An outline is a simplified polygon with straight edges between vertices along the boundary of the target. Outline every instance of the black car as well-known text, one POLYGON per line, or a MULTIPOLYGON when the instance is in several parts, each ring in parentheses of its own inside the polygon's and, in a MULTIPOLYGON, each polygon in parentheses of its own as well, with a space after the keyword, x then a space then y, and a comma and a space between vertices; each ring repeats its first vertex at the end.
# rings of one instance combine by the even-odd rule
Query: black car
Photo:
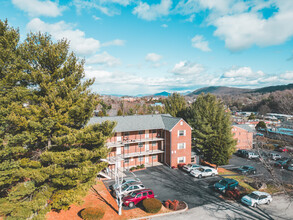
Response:
POLYGON ((251 166, 245 165, 246 166, 242 166, 236 170, 238 171, 238 172, 244 175, 256 174, 256 170, 255 168, 251 166))
POLYGON ((241 150, 241 149, 237 151, 236 154, 237 156, 241 157, 245 157, 248 151, 246 150, 241 150))

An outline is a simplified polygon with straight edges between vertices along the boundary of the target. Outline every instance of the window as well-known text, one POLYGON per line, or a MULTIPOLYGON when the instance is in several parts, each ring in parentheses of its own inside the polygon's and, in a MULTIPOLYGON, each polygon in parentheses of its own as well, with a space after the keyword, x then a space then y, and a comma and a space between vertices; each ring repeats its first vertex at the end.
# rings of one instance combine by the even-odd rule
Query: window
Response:
POLYGON ((124 163, 129 163, 129 159, 124 159, 124 163))
POLYGON ((146 192, 142 194, 144 195, 142 196, 147 196, 147 192, 146 192))
POLYGON ((191 157, 191 162, 195 162, 195 157, 191 157))
POLYGON ((156 141, 153 141, 152 144, 152 146, 156 146, 156 141))
POLYGON ((177 145, 177 149, 185 149, 185 143, 178 143, 177 145))
POLYGON ((138 157, 138 161, 141 161, 139 162, 143 161, 144 158, 142 157, 138 157))
POLYGON ((152 130, 152 133, 156 133, 156 130, 152 130))
POLYGON ((182 122, 181 120, 180 125, 183 125, 183 121, 182 122))
POLYGON ((129 150, 130 145, 129 144, 125 144, 124 149, 125 150, 129 150))
POLYGON ((134 186, 135 191, 136 189, 140 189, 139 188, 138 186, 134 186))
POLYGON ((139 144, 138 142, 138 147, 141 147, 139 148, 143 147, 143 143, 141 141, 139 144))
POLYGON ((124 135, 125 136, 129 136, 129 132, 125 132, 124 135))
POLYGON ((153 159, 157 159, 157 155, 153 155, 152 158, 153 159))
POLYGON ((154 194, 150 191, 147 193, 150 195, 154 194))
POLYGON ((144 131, 139 131, 139 134, 144 134, 144 131))
POLYGON ((186 130, 178 130, 178 136, 186 136, 186 130))
POLYGON ((137 195, 136 198, 140 198, 142 196, 141 193, 137 195))
POLYGON ((206 169, 205 172, 212 172, 212 170, 210 169, 206 169))
POLYGON ((177 161, 178 159, 178 163, 185 163, 185 157, 178 157, 177 161))

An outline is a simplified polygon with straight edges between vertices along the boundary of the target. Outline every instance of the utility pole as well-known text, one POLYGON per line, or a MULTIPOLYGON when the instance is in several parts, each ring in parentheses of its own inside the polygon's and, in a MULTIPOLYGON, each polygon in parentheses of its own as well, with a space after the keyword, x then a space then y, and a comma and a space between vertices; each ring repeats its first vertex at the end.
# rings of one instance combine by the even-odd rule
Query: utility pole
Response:
POLYGON ((118 214, 121 215, 122 215, 122 204, 123 204, 121 191, 121 187, 123 180, 123 172, 120 178, 120 175, 119 177, 118 163, 121 163, 121 160, 116 160, 115 165, 115 182, 118 186, 117 191, 119 192, 117 193, 116 191, 116 200, 118 207, 118 214))

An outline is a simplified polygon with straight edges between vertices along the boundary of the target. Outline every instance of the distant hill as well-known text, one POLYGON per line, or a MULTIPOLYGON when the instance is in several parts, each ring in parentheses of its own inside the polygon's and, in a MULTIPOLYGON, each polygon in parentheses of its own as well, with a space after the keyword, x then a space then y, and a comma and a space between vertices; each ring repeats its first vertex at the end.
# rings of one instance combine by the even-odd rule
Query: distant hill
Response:
POLYGON ((202 93, 210 93, 218 95, 223 95, 230 94, 232 95, 245 93, 250 92, 253 90, 251 89, 245 89, 232 87, 218 86, 212 86, 210 87, 206 87, 198 89, 188 94, 187 96, 191 96, 198 95, 202 93))
POLYGON ((171 95, 171 93, 164 91, 163 92, 154 94, 153 96, 166 96, 166 97, 170 95, 171 95))
POLYGON ((278 91, 288 90, 293 89, 293 84, 287 84, 289 85, 284 85, 272 86, 255 89, 246 89, 233 87, 217 86, 213 86, 201 88, 194 91, 188 94, 187 96, 191 96, 198 95, 202 93, 211 93, 217 95, 232 95, 248 93, 263 93, 261 94, 268 93, 278 91))
POLYGON ((290 84, 286 85, 281 85, 273 86, 265 87, 257 89, 256 89, 250 92, 257 93, 268 93, 278 91, 289 90, 293 89, 293 84, 290 84))

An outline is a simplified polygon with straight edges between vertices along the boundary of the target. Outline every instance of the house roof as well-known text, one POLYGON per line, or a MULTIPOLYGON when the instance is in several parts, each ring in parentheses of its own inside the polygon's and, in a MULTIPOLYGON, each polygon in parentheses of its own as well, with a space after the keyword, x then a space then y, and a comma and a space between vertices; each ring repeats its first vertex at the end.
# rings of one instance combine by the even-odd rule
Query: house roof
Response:
POLYGON ((245 130, 249 132, 255 133, 256 132, 255 128, 254 128, 247 124, 236 124, 238 125, 233 125, 233 126, 244 129, 245 130))
POLYGON ((171 131, 170 130, 182 119, 180 118, 175 118, 168 114, 157 114, 155 115, 140 115, 122 116, 100 117, 92 117, 88 123, 87 125, 95 124, 97 123, 101 123, 108 120, 109 121, 116 121, 117 123, 116 127, 114 129, 115 132, 121 132, 136 131, 143 130, 162 129, 171 131))

